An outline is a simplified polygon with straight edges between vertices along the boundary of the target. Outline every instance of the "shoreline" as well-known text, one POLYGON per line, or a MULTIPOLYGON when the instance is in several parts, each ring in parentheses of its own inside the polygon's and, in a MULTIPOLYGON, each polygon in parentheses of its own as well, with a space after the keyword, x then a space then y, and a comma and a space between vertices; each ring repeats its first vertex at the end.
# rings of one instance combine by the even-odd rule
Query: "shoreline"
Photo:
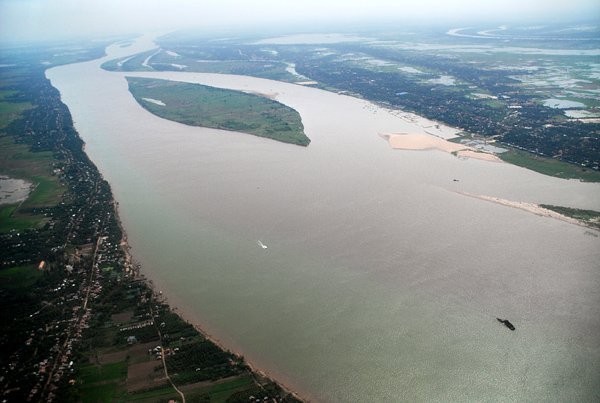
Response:
MULTIPOLYGON (((230 352, 237 357, 243 359, 244 364, 249 368, 253 376, 259 376, 267 379, 276 384, 285 392, 291 395, 295 398, 301 401, 309 401, 304 399, 303 399, 301 394, 287 385, 265 370, 260 368, 243 354, 235 349, 228 348, 221 340, 207 331, 201 324, 196 321, 192 320, 194 315, 187 312, 187 309, 172 305, 169 301, 168 294, 163 293, 161 294, 156 293, 155 287, 148 285, 158 300, 168 305, 171 312, 175 313, 186 322, 190 324, 205 338, 214 344, 222 350, 230 352)), ((150 279, 142 274, 141 278, 147 283, 150 279)))
MULTIPOLYGON (((120 245, 125 255, 125 274, 130 275, 135 279, 142 280, 147 287, 151 290, 156 300, 167 305, 170 311, 186 322, 190 324, 207 340, 214 344, 220 349, 231 353, 242 360, 249 369, 253 378, 257 376, 265 378, 269 381, 274 383, 278 386, 286 393, 303 402, 311 400, 304 399, 300 393, 278 379, 267 371, 259 367, 239 351, 229 348, 218 338, 209 333, 198 321, 194 320, 194 315, 188 312, 186 308, 181 309, 177 306, 170 303, 169 296, 156 288, 155 284, 152 278, 144 273, 141 263, 136 264, 133 256, 131 244, 129 244, 126 230, 120 217, 119 204, 115 199, 113 194, 113 202, 115 217, 122 234, 120 245)), ((262 387, 262 384, 255 380, 258 386, 262 387)))

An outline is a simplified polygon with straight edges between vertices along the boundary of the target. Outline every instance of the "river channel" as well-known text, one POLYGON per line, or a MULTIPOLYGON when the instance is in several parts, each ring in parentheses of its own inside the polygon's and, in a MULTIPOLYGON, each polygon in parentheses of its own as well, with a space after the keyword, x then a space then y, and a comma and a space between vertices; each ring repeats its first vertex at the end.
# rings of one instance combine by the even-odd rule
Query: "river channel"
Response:
POLYGON ((391 149, 380 133, 425 132, 425 120, 408 121, 399 114, 356 98, 292 84, 244 76, 175 72, 120 73, 101 70, 102 62, 153 48, 150 37, 143 37, 130 47, 111 46, 103 59, 49 69, 47 74, 70 110, 88 154, 112 186, 135 258, 142 262, 143 272, 167 295, 171 304, 224 344, 305 397, 317 401, 581 401, 597 399, 600 364, 600 239, 594 230, 460 194, 467 193, 524 202, 543 203, 600 210, 600 185, 552 178, 508 164, 458 158, 439 151, 407 151, 391 149), (197 83, 267 94, 299 111, 311 144, 305 148, 243 134, 182 125, 156 117, 140 107, 128 91, 125 76, 145 76, 197 83), (516 327, 514 333, 497 322, 496 317, 508 318, 516 327))

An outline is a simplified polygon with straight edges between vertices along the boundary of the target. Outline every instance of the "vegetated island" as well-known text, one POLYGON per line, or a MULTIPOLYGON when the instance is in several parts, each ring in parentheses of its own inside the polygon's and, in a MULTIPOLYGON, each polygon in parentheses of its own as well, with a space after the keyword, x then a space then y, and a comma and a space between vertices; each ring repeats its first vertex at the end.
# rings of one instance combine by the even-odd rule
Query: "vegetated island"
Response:
POLYGON ((307 147, 311 140, 305 135, 300 116, 297 111, 276 101, 260 96, 237 91, 216 88, 203 85, 156 79, 138 78, 127 77, 130 91, 138 102, 147 110, 160 117, 188 125, 242 132, 283 142, 307 147))

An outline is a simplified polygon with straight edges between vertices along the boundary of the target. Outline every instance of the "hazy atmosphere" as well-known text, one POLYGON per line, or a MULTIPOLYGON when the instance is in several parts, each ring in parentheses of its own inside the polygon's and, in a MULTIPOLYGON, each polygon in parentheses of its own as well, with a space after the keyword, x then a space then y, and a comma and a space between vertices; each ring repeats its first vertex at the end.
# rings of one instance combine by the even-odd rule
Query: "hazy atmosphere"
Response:
POLYGON ((267 23, 277 25, 300 23, 298 29, 306 28, 307 23, 324 24, 328 23, 381 22, 391 22, 456 24, 472 22, 520 22, 527 20, 548 24, 584 19, 597 19, 600 14, 600 2, 593 0, 556 0, 552 1, 538 0, 525 1, 513 0, 492 1, 464 0, 447 1, 441 0, 404 1, 386 0, 363 1, 359 0, 314 1, 262 0, 248 1, 236 0, 206 1, 176 0, 112 0, 102 1, 80 0, 1 0, 0 5, 0 37, 2 41, 43 40, 81 36, 129 33, 145 30, 166 30, 184 28, 199 28, 220 27, 229 29, 258 27, 267 23))

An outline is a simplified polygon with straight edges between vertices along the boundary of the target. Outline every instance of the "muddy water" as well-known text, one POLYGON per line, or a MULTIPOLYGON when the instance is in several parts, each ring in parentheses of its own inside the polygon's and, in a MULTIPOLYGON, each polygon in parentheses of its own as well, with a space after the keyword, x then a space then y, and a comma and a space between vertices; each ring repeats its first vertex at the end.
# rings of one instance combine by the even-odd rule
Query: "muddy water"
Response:
POLYGON ((126 73, 130 75, 172 79, 268 94, 299 111, 311 143, 306 149, 244 134, 190 127, 158 118, 141 108, 128 92, 124 73, 105 72, 98 67, 105 60, 152 48, 147 37, 130 48, 111 47, 103 60, 53 68, 47 73, 69 107, 87 151, 113 187, 134 254, 143 262, 144 270, 168 296, 171 301, 220 340, 303 395, 321 401, 508 400, 592 400, 597 392, 600 352, 597 336, 600 331, 600 239, 595 231, 456 193, 465 192, 512 200, 600 209, 600 185, 550 178, 511 165, 461 159, 437 151, 393 151, 378 134, 394 132, 424 133, 430 123, 417 119, 412 122, 362 100, 296 85, 249 77, 177 72, 126 73), (518 328, 512 332, 498 323, 496 317, 507 317, 518 328))

